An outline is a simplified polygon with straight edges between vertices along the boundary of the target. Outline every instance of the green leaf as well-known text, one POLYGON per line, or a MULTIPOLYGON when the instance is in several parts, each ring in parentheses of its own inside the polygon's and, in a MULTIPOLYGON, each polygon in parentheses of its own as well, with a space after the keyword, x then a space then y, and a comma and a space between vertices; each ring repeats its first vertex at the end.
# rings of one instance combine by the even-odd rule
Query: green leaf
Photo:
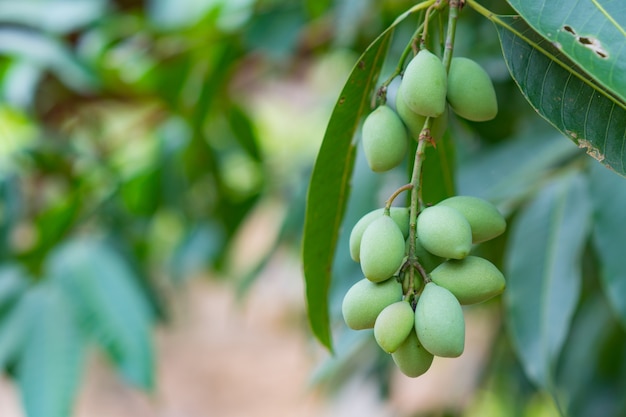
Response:
POLYGON ((32 290, 30 294, 32 307, 31 318, 28 328, 28 332, 19 361, 17 371, 17 378, 22 394, 26 414, 30 417, 66 417, 72 414, 72 408, 83 366, 85 340, 76 321, 68 300, 57 288, 50 285, 42 285, 32 290))
POLYGON ((626 41, 626 5, 623 1, 599 0, 558 1, 550 0, 508 0, 511 5, 535 31, 548 40, 599 83, 620 97, 622 102, 626 101, 626 50, 622 47, 626 41))
POLYGON ((135 274, 120 255, 105 243, 92 238, 83 237, 61 245, 51 253, 47 266, 47 274, 65 290, 78 312, 78 316, 84 319, 83 325, 96 336, 98 341, 106 350, 128 381, 144 388, 152 388, 154 376, 154 357, 151 330, 154 315, 145 296, 141 291, 135 274))
POLYGON ((454 142, 449 134, 445 134, 437 143, 436 148, 430 146, 426 148, 422 171, 422 192, 424 202, 434 204, 448 197, 455 195, 455 176, 456 166, 454 142))
POLYGON ((626 102, 621 98, 616 98, 614 91, 610 91, 589 77, 576 66, 551 43, 532 30, 522 19, 509 17, 491 17, 497 25, 505 60, 512 76, 528 101, 539 114, 591 156, 622 175, 626 175, 626 102))
POLYGON ((622 322, 626 326, 626 280, 626 269, 624 265, 624 242, 626 242, 626 190, 626 180, 605 169, 594 164, 590 171, 590 191, 594 211, 593 242, 600 264, 600 276, 608 302, 622 322))
POLYGON ((505 295, 506 318, 513 344, 529 378, 543 388, 552 389, 555 367, 565 340, 581 289, 581 256, 590 224, 591 208, 585 178, 581 175, 571 175, 547 184, 527 207, 523 209, 512 226, 510 240, 505 260, 505 276, 508 280, 505 295))

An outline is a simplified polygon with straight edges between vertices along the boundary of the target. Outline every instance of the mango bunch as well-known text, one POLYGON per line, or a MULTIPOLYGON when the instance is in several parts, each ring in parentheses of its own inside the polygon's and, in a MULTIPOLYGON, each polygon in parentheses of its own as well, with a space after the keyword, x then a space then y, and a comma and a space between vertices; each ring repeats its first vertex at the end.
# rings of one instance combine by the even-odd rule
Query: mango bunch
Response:
POLYGON ((379 106, 365 118, 362 130, 362 139, 365 156, 371 169, 375 172, 387 171, 399 165, 407 152, 409 135, 417 140, 427 117, 432 117, 431 136, 435 141, 444 135, 447 125, 447 105, 460 117, 473 121, 488 121, 496 116, 498 107, 494 87, 488 74, 478 63, 466 57, 455 57, 451 61, 448 73, 440 58, 427 50, 421 50, 409 63, 404 72, 395 100, 395 110, 386 104, 379 106))
POLYGON ((409 242, 409 209, 404 207, 391 207, 388 213, 381 209, 375 210, 362 217, 354 226, 350 235, 350 255, 361 267, 364 278, 352 286, 344 296, 342 310, 345 322, 352 330, 374 329, 374 336, 379 346, 392 357, 399 369, 408 376, 416 377, 428 371, 435 356, 446 357, 458 357, 464 351, 465 325, 462 306, 483 302, 501 293, 505 287, 505 281, 501 272, 490 261, 470 254, 473 245, 499 236, 506 228, 505 220, 494 205, 480 198, 469 196, 454 196, 422 210, 417 217, 414 245, 409 242), (409 282, 407 275, 410 268, 415 268, 415 280, 409 282), (409 251, 412 246, 418 266, 413 265, 409 251))

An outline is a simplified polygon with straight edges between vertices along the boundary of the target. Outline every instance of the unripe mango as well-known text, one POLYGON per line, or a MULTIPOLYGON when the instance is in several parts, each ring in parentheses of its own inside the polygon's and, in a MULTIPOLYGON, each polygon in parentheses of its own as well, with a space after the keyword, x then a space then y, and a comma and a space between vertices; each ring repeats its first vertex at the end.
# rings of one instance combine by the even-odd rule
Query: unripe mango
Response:
POLYGON ((385 307, 402 299, 402 285, 394 279, 390 279, 380 283, 374 283, 366 279, 362 279, 353 285, 347 292, 344 297, 342 304, 342 315, 347 326, 354 330, 366 329, 373 328, 377 317, 385 307))
POLYGON ((503 292, 506 284, 504 277, 497 267, 487 260, 476 256, 469 256, 462 260, 449 260, 440 265, 430 273, 432 281, 438 285, 450 291, 458 300, 463 305, 475 304, 483 302, 503 292))
MULTIPOLYGON (((360 246, 363 233, 366 228, 370 225, 372 221, 384 215, 384 208, 380 208, 369 212, 359 219, 352 229, 349 239, 349 247, 351 258, 356 262, 360 262, 360 246)), ((390 207, 390 216, 399 227, 405 239, 409 236, 409 207, 390 207)))
POLYGON ((486 121, 495 118, 498 110, 497 100, 493 84, 487 72, 477 63, 470 59, 462 57, 456 57, 452 59, 448 75, 448 82, 447 99, 455 113, 468 120, 477 121, 486 121))
POLYGON ((445 109, 446 104, 447 76, 445 68, 439 57, 426 50, 420 50, 416 56, 410 61, 406 68, 400 85, 398 90, 398 94, 412 111, 423 116, 437 117, 441 116, 445 109))
POLYGON ((414 327, 414 312, 410 304, 406 301, 398 301, 384 308, 378 316, 375 322, 374 329, 374 333, 375 339, 380 347, 387 353, 391 353, 397 350, 407 337, 414 327))
POLYGON ((461 355, 464 349, 465 333, 465 326, 462 308, 455 296, 450 291, 430 281, 425 287, 417 302, 415 313, 415 331, 420 342, 426 350, 436 356, 447 357, 457 357, 461 355))
POLYGON ((360 263, 362 271, 366 278, 374 282, 380 282, 386 280, 392 276, 402 264, 405 254, 405 239, 400 229, 390 216, 383 215, 373 221, 364 231, 361 239, 360 250, 360 263))
POLYGON ((392 353, 392 358, 402 373, 409 377, 415 378, 425 373, 430 367, 434 358, 432 354, 425 349, 420 343, 414 330, 412 330, 409 335, 396 351, 392 353))
MULTIPOLYGON (((427 116, 423 116, 412 111, 398 93, 396 97, 396 111, 402 121, 407 128, 412 138, 418 140, 427 116)), ((448 112, 446 108, 440 117, 434 118, 431 124, 431 135, 434 140, 440 139, 444 134, 447 128, 448 112)))
POLYGON ((446 260, 441 257, 435 255, 429 252, 424 248, 420 242, 419 238, 416 239, 415 251, 420 265, 424 268, 426 272, 430 272, 438 266, 446 260))
POLYGON ((472 242, 477 243, 492 239, 498 236, 504 232, 506 228, 506 222, 503 216, 493 204, 481 198, 470 196, 453 196, 442 201, 437 205, 442 205, 454 208, 460 212, 465 217, 469 223, 472 231, 472 242))
POLYGON ((429 252, 437 256, 445 258, 461 259, 467 256, 471 250, 472 238, 472 231, 469 223, 461 213, 452 207, 442 206, 438 205, 426 208, 418 215, 417 222, 417 235, 423 247, 429 252))
POLYGON ((408 147, 408 137, 403 124, 399 116, 388 105, 381 105, 368 115, 364 122, 362 130, 362 137, 364 153, 370 169, 375 172, 382 172, 387 171, 399 165, 405 157, 408 147))

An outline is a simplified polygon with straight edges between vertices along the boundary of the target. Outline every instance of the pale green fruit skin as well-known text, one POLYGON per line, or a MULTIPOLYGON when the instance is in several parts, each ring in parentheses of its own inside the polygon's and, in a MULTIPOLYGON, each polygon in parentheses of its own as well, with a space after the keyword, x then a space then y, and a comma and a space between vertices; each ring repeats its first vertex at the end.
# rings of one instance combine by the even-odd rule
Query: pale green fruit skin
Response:
POLYGON ((417 302, 415 313, 415 331, 420 342, 426 350, 436 356, 445 357, 457 357, 461 355, 464 349, 465 333, 465 324, 461 305, 450 291, 430 281, 425 287, 417 302))
MULTIPOLYGON (((361 217, 353 227, 349 239, 349 248, 351 258, 356 262, 360 262, 360 246, 363 233, 373 220, 384 215, 384 208, 379 209, 373 210, 361 217)), ((409 207, 390 207, 390 216, 399 227, 405 239, 409 236, 409 207)))
POLYGON ((384 308, 376 319, 374 327, 374 333, 375 339, 380 347, 387 353, 391 353, 397 350, 407 337, 414 327, 414 312, 410 304, 406 301, 399 301, 384 308))
POLYGON ((419 238, 416 238, 415 252, 418 258, 419 263, 424 268, 426 272, 430 272, 446 260, 446 259, 435 255, 429 252, 424 248, 420 242, 419 238))
MULTIPOLYGON (((396 111, 402 121, 407 128, 412 138, 418 140, 426 119, 426 117, 412 111, 407 105, 399 93, 396 97, 396 111)), ((448 118, 448 112, 446 108, 440 117, 433 119, 431 127, 431 136, 435 141, 440 139, 444 135, 447 128, 448 118)))
POLYGON ((483 199, 471 196, 453 196, 438 203, 438 205, 442 205, 454 208, 460 212, 469 222, 472 232, 472 243, 478 243, 492 239, 502 234, 506 229, 506 220, 494 205, 483 199))
POLYGON ((347 326, 354 330, 369 329, 374 327, 376 319, 383 309, 389 305, 401 300, 402 296, 402 285, 394 279, 390 279, 380 283, 374 283, 366 279, 362 279, 353 285, 345 294, 342 304, 342 315, 347 326))
POLYGON ((447 99, 455 113, 468 120, 475 121, 485 121, 493 119, 497 115, 498 107, 496 93, 492 82, 486 71, 477 63, 470 59, 462 57, 456 57, 452 59, 448 76, 448 82, 447 99))
POLYGON ((409 335, 392 355, 393 360, 403 374, 410 377, 414 378, 424 374, 430 367, 433 361, 434 356, 423 347, 420 343, 414 330, 409 335))
POLYGON ((406 68, 399 88, 398 93, 412 111, 423 116, 438 117, 442 115, 446 106, 447 76, 445 68, 439 57, 426 50, 421 50, 409 63, 406 68))
POLYGON ((362 138, 364 153, 370 169, 375 172, 384 172, 396 167, 401 163, 407 153, 408 145, 408 137, 401 119, 388 105, 381 105, 368 115, 364 122, 362 130, 362 138))
POLYGON ((441 287, 445 288, 451 292, 458 300, 463 305, 469 305, 483 302, 495 296, 500 294, 504 291, 506 284, 503 274, 499 271, 497 267, 487 260, 476 256, 469 256, 462 260, 449 260, 440 265, 430 273, 432 281, 441 287))
POLYGON ((469 223, 459 211, 451 207, 437 205, 425 208, 418 216, 417 221, 417 235, 423 247, 429 252, 437 256, 445 258, 461 259, 467 256, 471 250, 472 240, 472 231, 469 223))
POLYGON ((388 279, 396 272, 401 265, 405 255, 405 239, 400 229, 390 216, 384 215, 372 221, 364 231, 361 239, 360 250, 360 263, 362 271, 366 278, 374 282, 380 282, 388 279))

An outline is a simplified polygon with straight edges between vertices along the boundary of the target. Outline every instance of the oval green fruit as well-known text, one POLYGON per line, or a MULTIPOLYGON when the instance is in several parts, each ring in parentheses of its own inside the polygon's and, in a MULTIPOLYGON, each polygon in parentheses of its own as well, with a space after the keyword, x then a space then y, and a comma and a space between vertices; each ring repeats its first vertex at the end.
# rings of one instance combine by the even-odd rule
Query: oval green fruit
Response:
POLYGON ((346 325, 352 329, 357 330, 373 328, 375 324, 376 319, 383 309, 391 304, 401 300, 402 296, 402 285, 394 279, 390 279, 380 283, 374 283, 366 279, 362 279, 353 285, 345 294, 342 304, 342 314, 346 325))
POLYGON ((471 250, 472 240, 472 231, 469 223, 459 211, 451 207, 437 205, 425 208, 418 216, 417 221, 417 235, 423 247, 429 252, 437 256, 445 258, 461 259, 467 256, 471 250))
MULTIPOLYGON (((413 139, 418 140, 426 119, 426 117, 413 112, 407 105, 404 100, 400 98, 399 93, 396 97, 396 110, 400 118, 408 130, 413 139)), ((435 141, 441 138, 447 129, 448 113, 445 109, 441 116, 433 119, 431 129, 431 136, 435 141)))
POLYGON ((414 312, 410 304, 406 301, 399 301, 385 307, 378 316, 375 322, 374 329, 374 333, 375 339, 380 347, 387 353, 391 353, 397 350, 407 337, 414 327, 414 312))
POLYGON ((475 121, 486 121, 495 118, 498 110, 497 100, 495 90, 492 82, 486 71, 477 63, 470 59, 462 57, 456 57, 452 59, 448 75, 448 80, 447 99, 455 113, 468 120, 475 121))
MULTIPOLYGON (((359 219, 352 229, 349 238, 349 247, 351 258, 356 262, 360 262, 360 246, 363 233, 372 221, 384 215, 384 208, 380 208, 369 212, 359 219)), ((409 233, 409 207, 390 207, 390 216, 399 227, 405 240, 408 237, 409 233)))
POLYGON ((433 361, 434 356, 421 345, 414 330, 412 330, 409 335, 392 355, 392 359, 401 372, 405 374, 406 376, 414 378, 424 374, 430 367, 433 361))
POLYGON ((503 292, 506 284, 503 274, 499 271, 497 267, 487 260, 476 256, 469 256, 462 260, 449 260, 440 265, 430 273, 432 281, 438 285, 450 291, 458 300, 463 305, 475 304, 483 302, 503 292))
POLYGON ((442 115, 446 106, 447 76, 445 68, 439 57, 435 55, 427 50, 420 50, 416 56, 410 61, 406 68, 400 85, 398 90, 398 94, 412 111, 423 116, 438 117, 442 115))
POLYGON ((383 215, 370 223, 363 232, 359 251, 361 268, 366 278, 374 282, 380 282, 386 280, 392 276, 402 264, 405 254, 405 239, 400 229, 390 216, 383 215))
POLYGON ((363 123, 362 134, 362 138, 364 153, 370 169, 375 172, 385 172, 399 165, 405 157, 408 147, 408 139, 406 131, 400 118, 388 105, 381 105, 368 115, 363 123))
POLYGON ((451 207, 457 210, 466 218, 470 225, 472 233, 472 242, 477 243, 489 240, 502 234, 506 228, 506 220, 494 205, 484 199, 472 196, 453 196, 442 201, 437 204, 451 207))
POLYGON ((461 355, 464 349, 465 333, 465 326, 462 308, 455 296, 450 291, 430 281, 425 287, 417 302, 415 312, 415 331, 420 342, 426 350, 436 356, 447 357, 457 357, 461 355))

